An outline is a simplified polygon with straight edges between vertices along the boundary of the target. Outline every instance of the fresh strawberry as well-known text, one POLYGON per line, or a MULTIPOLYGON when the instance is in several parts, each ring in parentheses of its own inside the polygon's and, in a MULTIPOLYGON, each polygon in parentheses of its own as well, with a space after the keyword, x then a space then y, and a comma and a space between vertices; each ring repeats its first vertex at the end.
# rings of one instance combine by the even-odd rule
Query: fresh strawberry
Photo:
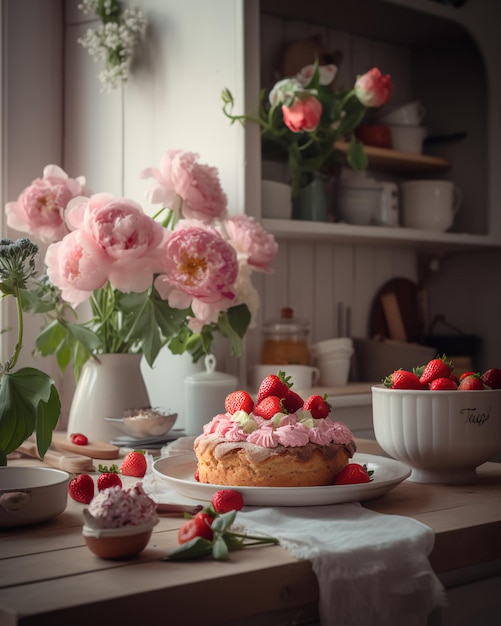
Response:
POLYGON ((69 481, 68 490, 69 496, 74 500, 85 504, 89 504, 94 496, 94 482, 92 477, 88 474, 81 473, 75 476, 69 481))
POLYGON ((383 384, 387 387, 393 389, 416 390, 421 390, 427 387, 420 382, 419 377, 413 372, 402 369, 398 369, 384 379, 383 384))
POLYGON ((479 375, 477 372, 469 371, 464 371, 459 377, 459 381, 461 381, 465 378, 469 377, 470 376, 475 376, 479 377, 479 375))
POLYGON ((343 468, 333 483, 336 485, 341 485, 365 483, 370 482, 372 472, 367 472, 367 466, 356 463, 350 463, 343 468))
POLYGON ((97 485, 98 491, 103 491, 104 489, 117 486, 122 487, 122 481, 119 475, 113 472, 104 472, 98 476, 97 481, 97 485))
POLYGON ((461 379, 458 389, 461 391, 466 390, 484 390, 484 384, 478 374, 467 376, 461 379))
POLYGON ((244 505, 244 501, 240 492, 229 489, 216 491, 212 497, 211 504, 216 512, 222 514, 233 510, 240 511, 244 505))
POLYGON ((448 390, 457 390, 457 383, 449 377, 440 377, 440 378, 433 379, 429 385, 429 389, 433 391, 448 390))
POLYGON ((481 378, 484 384, 491 389, 501 389, 501 369, 496 368, 492 368, 482 373, 481 378))
POLYGON ((311 395, 304 403, 303 408, 310 411, 313 418, 318 419, 326 418, 329 415, 331 408, 330 404, 327 401, 327 393, 323 397, 319 395, 311 395))
POLYGON ((74 433, 70 435, 70 439, 72 443, 77 445, 81 445, 83 446, 88 444, 88 438, 84 434, 78 433, 74 433))
POLYGON ((178 532, 178 542, 181 544, 185 543, 197 537, 202 537, 210 541, 213 537, 213 533, 211 526, 213 519, 207 512, 201 511, 195 515, 195 516, 183 523, 178 532))
POLYGON ((124 459, 121 466, 121 471, 122 475, 127 476, 140 477, 144 477, 147 468, 147 464, 145 456, 142 451, 136 450, 127 454, 124 459))
POLYGON ((449 378, 452 371, 452 365, 448 360, 447 362, 444 354, 442 357, 438 357, 429 361, 426 365, 419 379, 422 384, 429 385, 434 380, 440 378, 449 378))
POLYGON ((199 474, 198 469, 197 469, 194 474, 194 480, 198 482, 199 482, 200 478, 199 479, 199 474))
POLYGON ((271 420, 276 413, 281 413, 285 412, 282 401, 279 397, 275 396, 268 396, 258 402, 254 410, 254 414, 263 418, 267 420, 271 420))
POLYGON ((238 411, 242 410, 247 413, 251 413, 254 408, 254 402, 252 398, 248 392, 242 390, 238 390, 227 395, 225 401, 225 409, 231 416, 238 411))
POLYGON ((265 398, 269 396, 276 396, 281 399, 285 398, 291 385, 289 381, 290 377, 286 377, 285 372, 279 370, 278 375, 273 374, 266 377, 260 384, 256 401, 257 405, 265 398))
POLYGON ((298 410, 303 407, 304 401, 302 397, 297 393, 291 389, 289 389, 286 396, 283 400, 283 405, 288 414, 294 413, 298 410))
POLYGON ((460 379, 453 373, 451 373, 449 377, 452 380, 457 384, 455 385, 459 385, 460 379))

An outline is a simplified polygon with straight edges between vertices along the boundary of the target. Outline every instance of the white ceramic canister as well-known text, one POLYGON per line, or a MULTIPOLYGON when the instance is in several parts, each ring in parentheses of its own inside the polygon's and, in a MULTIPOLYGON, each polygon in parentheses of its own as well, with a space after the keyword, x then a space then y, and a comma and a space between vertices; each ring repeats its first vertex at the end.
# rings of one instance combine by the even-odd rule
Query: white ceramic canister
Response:
POLYGON ((205 371, 188 376, 184 380, 185 431, 187 435, 196 436, 202 433, 203 426, 211 420, 215 415, 225 412, 224 404, 226 396, 237 389, 238 381, 237 377, 221 372, 215 371, 217 361, 213 355, 207 355, 205 359, 205 371))

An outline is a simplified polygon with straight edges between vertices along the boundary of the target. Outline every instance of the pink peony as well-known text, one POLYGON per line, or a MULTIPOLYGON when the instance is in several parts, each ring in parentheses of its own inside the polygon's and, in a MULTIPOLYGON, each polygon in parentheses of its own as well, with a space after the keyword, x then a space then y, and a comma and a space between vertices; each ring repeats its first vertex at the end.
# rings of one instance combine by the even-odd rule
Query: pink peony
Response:
POLYGON ((356 96, 363 105, 367 107, 379 107, 387 103, 391 96, 393 86, 390 75, 382 75, 381 71, 377 68, 373 68, 366 73, 358 77, 354 87, 356 96))
POLYGON ((92 196, 84 204, 78 199, 75 206, 69 207, 68 219, 72 226, 79 226, 79 230, 92 239, 107 257, 110 263, 109 280, 113 287, 124 292, 142 292, 149 288, 155 274, 161 271, 162 266, 160 245, 164 238, 164 230, 160 224, 144 213, 140 205, 129 199, 116 199, 109 194, 103 193, 92 196))
POLYGON ((74 231, 65 236, 61 241, 49 245, 46 254, 45 260, 48 276, 51 282, 62 291, 62 297, 74 307, 88 299, 94 290, 101 288, 107 281, 111 263, 108 257, 94 241, 81 231, 74 231))
POLYGON ((244 215, 240 215, 227 219, 224 223, 228 236, 230 244, 235 248, 239 257, 243 257, 250 266, 259 271, 268 272, 272 271, 271 264, 278 249, 278 245, 273 236, 263 229, 260 224, 251 217, 244 215))
POLYGON ((217 322, 219 312, 229 307, 234 299, 233 287, 238 273, 238 264, 236 252, 215 230, 203 227, 187 226, 181 221, 164 245, 164 273, 156 279, 155 286, 163 299, 168 299, 169 305, 181 309, 191 306, 195 317, 200 322, 217 322))
POLYGON ((282 107, 283 118, 286 125, 292 132, 311 131, 315 129, 320 121, 322 113, 322 106, 319 100, 312 95, 304 99, 296 99, 294 103, 289 107, 284 105, 282 107))
POLYGON ((156 182, 147 190, 147 197, 153 203, 160 203, 177 212, 178 207, 176 201, 178 195, 182 201, 182 212, 184 217, 190 219, 196 219, 205 224, 209 224, 215 218, 224 218, 227 213, 227 197, 222 188, 217 169, 207 165, 198 163, 199 155, 194 153, 175 150, 169 150, 163 154, 159 168, 147 168, 140 174, 144 178, 154 178, 156 182))
POLYGON ((43 178, 38 178, 22 191, 17 200, 6 204, 7 224, 13 229, 27 233, 36 240, 43 243, 51 243, 61 240, 69 231, 65 222, 65 209, 72 198, 85 194, 85 177, 79 177, 75 179, 69 178, 65 171, 55 165, 47 165, 43 171, 43 178))

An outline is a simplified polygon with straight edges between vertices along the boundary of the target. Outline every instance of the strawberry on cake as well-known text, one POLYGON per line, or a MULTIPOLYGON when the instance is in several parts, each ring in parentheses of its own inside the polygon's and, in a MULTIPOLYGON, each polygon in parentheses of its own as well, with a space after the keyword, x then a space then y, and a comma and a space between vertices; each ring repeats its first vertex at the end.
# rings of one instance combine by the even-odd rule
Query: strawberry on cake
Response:
POLYGON ((226 412, 215 416, 203 429, 203 434, 195 439, 194 448, 197 458, 197 477, 200 482, 228 486, 291 487, 332 485, 340 472, 346 466, 356 450, 353 434, 345 424, 331 420, 329 416, 330 408, 325 399, 318 395, 312 396, 305 401, 293 391, 284 371, 265 378, 261 385, 255 402, 246 391, 240 390, 228 395, 225 402, 226 412))

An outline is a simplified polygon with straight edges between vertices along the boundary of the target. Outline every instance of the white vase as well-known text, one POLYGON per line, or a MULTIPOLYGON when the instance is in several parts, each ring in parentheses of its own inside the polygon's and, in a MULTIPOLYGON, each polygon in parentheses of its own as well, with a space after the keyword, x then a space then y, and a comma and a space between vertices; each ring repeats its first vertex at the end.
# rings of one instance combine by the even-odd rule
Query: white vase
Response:
POLYGON ((98 356, 99 362, 91 358, 84 365, 75 391, 70 410, 67 429, 69 434, 78 432, 84 434, 92 441, 108 441, 123 434, 119 424, 106 420, 105 417, 121 417, 125 409, 138 408, 150 406, 149 397, 140 367, 142 354, 104 354, 98 356))
POLYGON ((148 391, 152 406, 161 408, 167 411, 177 413, 178 417, 174 427, 182 429, 186 426, 186 421, 184 397, 184 382, 185 378, 204 370, 204 363, 202 358, 197 363, 193 363, 191 355, 187 352, 180 355, 172 354, 169 349, 165 347, 160 352, 152 368, 147 363, 144 358, 141 364, 141 369, 148 391))

